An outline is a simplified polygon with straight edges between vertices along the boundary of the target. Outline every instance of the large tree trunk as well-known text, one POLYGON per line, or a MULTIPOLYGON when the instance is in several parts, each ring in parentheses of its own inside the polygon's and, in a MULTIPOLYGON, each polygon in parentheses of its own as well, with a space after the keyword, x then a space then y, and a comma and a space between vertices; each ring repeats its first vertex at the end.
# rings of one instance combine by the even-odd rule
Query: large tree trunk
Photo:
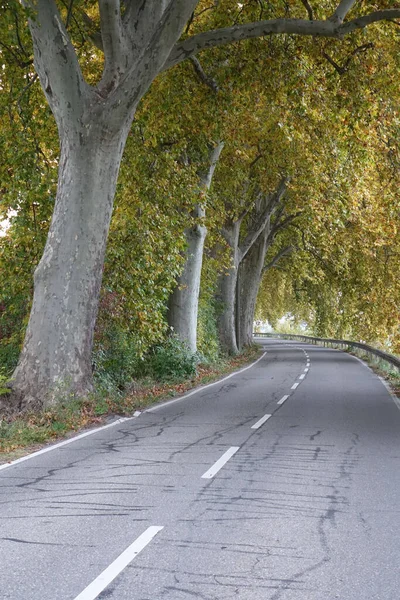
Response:
MULTIPOLYGON (((260 197, 256 210, 256 214, 264 216, 257 217, 256 221, 260 221, 262 229, 257 236, 248 247, 248 251, 242 257, 240 263, 240 280, 238 292, 239 300, 239 311, 237 328, 241 346, 251 346, 253 339, 253 322, 258 292, 265 267, 264 263, 266 254, 278 231, 288 225, 297 216, 292 214, 284 219, 284 205, 282 201, 287 189, 288 178, 284 177, 273 194, 268 196, 260 197), (271 226, 271 217, 275 214, 273 226, 271 226)), ((275 257, 273 264, 286 254, 288 247, 275 257)))
POLYGON ((222 272, 218 279, 218 286, 216 298, 220 306, 220 313, 218 319, 219 338, 222 349, 230 354, 238 354, 242 340, 240 325, 237 321, 241 311, 240 301, 236 304, 238 277, 238 271, 241 263, 262 233, 269 228, 270 216, 282 192, 285 188, 285 179, 280 184, 278 192, 272 195, 257 194, 255 205, 251 211, 246 208, 235 220, 230 219, 226 222, 222 230, 222 234, 230 250, 231 265, 228 273, 222 272), (246 214, 250 217, 247 229, 247 233, 239 245, 241 225, 246 214))
POLYGON ((86 394, 92 387, 91 358, 93 333, 97 312, 106 242, 111 217, 117 177, 127 131, 121 131, 118 137, 111 136, 107 128, 93 128, 89 136, 85 136, 82 131, 69 131, 62 138, 57 197, 52 221, 44 253, 34 275, 34 298, 24 346, 18 365, 13 377, 13 390, 23 403, 21 408, 40 403, 46 405, 54 401, 57 395, 68 393, 86 394))
MULTIPOLYGON (((198 306, 203 258, 204 244, 208 229, 202 224, 205 216, 205 203, 196 206, 192 216, 198 221, 194 226, 186 229, 185 233, 187 244, 185 265, 182 273, 177 280, 177 285, 169 298, 168 315, 168 324, 179 338, 186 343, 192 352, 197 352, 197 328, 198 306)), ((215 169, 224 145, 223 142, 219 142, 212 150, 210 154, 210 164, 207 172, 201 175, 199 191, 203 195, 210 189, 215 169)), ((203 202, 207 201, 204 196, 203 202)))
POLYGON ((267 247, 267 241, 270 228, 266 227, 247 254, 240 266, 240 288, 239 290, 240 300, 239 336, 242 346, 250 346, 253 342, 253 328, 254 316, 258 292, 260 286, 267 247))
POLYGON ((239 262, 239 237, 241 220, 239 220, 225 225, 223 232, 224 237, 228 244, 230 249, 230 258, 231 264, 229 269, 221 273, 218 279, 216 298, 219 308, 219 313, 217 321, 220 343, 222 350, 229 354, 234 355, 238 353, 238 349, 236 337, 235 312, 236 287, 239 262))
POLYGON ((207 231, 206 227, 198 224, 184 231, 187 243, 186 260, 184 269, 178 280, 178 284, 171 295, 169 300, 168 315, 168 322, 173 331, 182 341, 186 343, 192 352, 196 352, 197 348, 197 328, 198 306, 203 256, 204 243, 207 231))

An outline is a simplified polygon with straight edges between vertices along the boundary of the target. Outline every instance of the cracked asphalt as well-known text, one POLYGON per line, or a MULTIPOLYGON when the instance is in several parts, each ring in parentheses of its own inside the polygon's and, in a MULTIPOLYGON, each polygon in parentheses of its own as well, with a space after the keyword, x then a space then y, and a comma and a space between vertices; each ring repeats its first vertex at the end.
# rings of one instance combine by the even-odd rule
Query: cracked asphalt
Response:
POLYGON ((130 420, 0 471, 0 598, 6 600, 74 600, 150 526, 164 527, 148 544, 97 596, 81 596, 111 600, 398 600, 400 596, 400 435, 400 412, 382 382, 358 360, 340 351, 275 340, 262 340, 267 354, 254 367, 178 402, 164 405, 130 420), (211 479, 201 478, 231 447, 239 448, 211 479), (266 414, 273 415, 256 430, 251 427, 266 414), (285 394, 290 396, 278 405, 285 394))

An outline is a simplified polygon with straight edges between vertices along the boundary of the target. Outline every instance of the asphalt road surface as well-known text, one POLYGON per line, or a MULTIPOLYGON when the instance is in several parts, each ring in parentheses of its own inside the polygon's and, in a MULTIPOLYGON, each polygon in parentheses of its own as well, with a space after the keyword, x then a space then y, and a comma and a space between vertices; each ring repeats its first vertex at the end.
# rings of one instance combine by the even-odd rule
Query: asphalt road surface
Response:
POLYGON ((186 398, 148 410, 136 418, 115 425, 0 470, 0 598, 6 600, 300 600, 400 600, 400 411, 380 379, 358 360, 340 351, 269 339, 262 342, 267 354, 251 368, 186 398))

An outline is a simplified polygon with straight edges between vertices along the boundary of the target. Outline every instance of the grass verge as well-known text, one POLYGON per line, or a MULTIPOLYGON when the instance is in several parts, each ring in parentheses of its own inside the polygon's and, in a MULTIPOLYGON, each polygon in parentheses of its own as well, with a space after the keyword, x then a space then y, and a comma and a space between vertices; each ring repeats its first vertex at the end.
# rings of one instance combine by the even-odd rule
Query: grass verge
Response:
POLYGON ((99 393, 83 400, 73 399, 66 403, 42 411, 0 420, 0 464, 13 460, 42 448, 47 443, 70 437, 81 430, 105 424, 116 416, 131 416, 136 410, 142 410, 152 404, 178 396, 197 386, 207 384, 235 371, 257 359, 261 354, 260 348, 255 346, 237 356, 221 360, 218 364, 197 366, 197 375, 189 379, 174 381, 162 384, 146 379, 137 381, 129 393, 124 396, 99 393))

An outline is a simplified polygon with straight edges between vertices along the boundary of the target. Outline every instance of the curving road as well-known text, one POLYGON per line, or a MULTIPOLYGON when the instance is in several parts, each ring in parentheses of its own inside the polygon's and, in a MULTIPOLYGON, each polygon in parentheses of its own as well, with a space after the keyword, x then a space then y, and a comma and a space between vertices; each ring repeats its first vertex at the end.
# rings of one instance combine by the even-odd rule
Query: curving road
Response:
POLYGON ((127 420, 23 461, 0 468, 0 598, 6 600, 276 600, 398 600, 400 596, 400 411, 381 381, 358 360, 342 352, 283 341, 261 341, 267 354, 254 366, 183 399, 152 408, 134 419, 127 420))

